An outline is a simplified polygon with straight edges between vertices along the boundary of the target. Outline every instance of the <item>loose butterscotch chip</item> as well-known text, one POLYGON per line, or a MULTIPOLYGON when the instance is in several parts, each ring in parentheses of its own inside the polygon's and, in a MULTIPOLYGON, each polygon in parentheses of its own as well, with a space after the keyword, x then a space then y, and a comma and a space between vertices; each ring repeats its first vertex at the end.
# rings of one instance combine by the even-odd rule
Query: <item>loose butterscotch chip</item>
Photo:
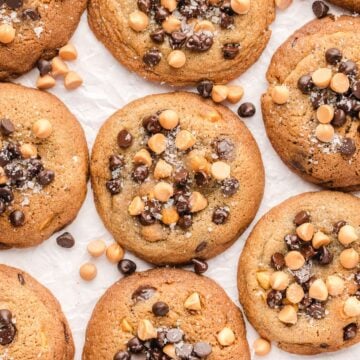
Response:
POLYGON ((99 257, 104 254, 105 250, 106 250, 106 246, 103 240, 99 239, 100 240, 94 240, 89 243, 87 247, 87 250, 90 255, 94 257, 99 257))
POLYGON ((46 119, 41 119, 39 120, 38 120, 33 124, 32 129, 33 134, 38 138, 43 139, 48 138, 52 133, 53 129, 52 125, 50 121, 46 119))
POLYGON ((293 325, 297 323, 297 313, 295 309, 292 305, 285 305, 279 313, 278 316, 279 320, 284 323, 293 325))
POLYGON ((134 163, 139 164, 143 164, 149 167, 152 165, 152 159, 150 153, 145 149, 141 149, 134 155, 133 159, 134 163))
POLYGON ((71 61, 76 59, 78 55, 77 52, 76 48, 72 44, 68 44, 60 48, 59 53, 60 58, 66 61, 71 61))
POLYGON ((333 106, 329 105, 321 105, 317 110, 316 114, 317 116, 318 121, 323 124, 327 124, 331 122, 334 116, 334 110, 333 106))
POLYGON ((340 228, 338 235, 338 239, 340 243, 346 246, 352 243, 353 242, 358 240, 358 236, 354 227, 350 225, 344 225, 344 226, 340 228))
POLYGON ((222 161, 215 161, 211 166, 211 173, 214 178, 218 180, 223 180, 229 177, 230 177, 230 175, 231 169, 229 165, 222 161))
POLYGON ((140 320, 138 325, 137 334, 138 338, 143 341, 154 339, 158 338, 157 337, 157 331, 153 325, 150 320, 144 319, 145 320, 140 320))
POLYGON ((130 204, 128 208, 128 211, 131 216, 135 216, 139 215, 144 211, 145 205, 144 201, 139 197, 141 196, 137 196, 135 197, 134 197, 130 204))
POLYGON ((194 292, 186 299, 184 303, 184 307, 189 310, 199 311, 202 307, 201 308, 201 303, 200 294, 196 292, 194 292))
POLYGON ((343 278, 342 280, 339 276, 333 275, 329 275, 326 281, 326 282, 327 289, 330 296, 336 296, 340 295, 344 292, 345 284, 343 278))
POLYGON ((270 283, 271 273, 267 271, 260 271, 256 273, 256 277, 259 284, 264 290, 266 290, 270 289, 270 283))
POLYGON ((332 72, 331 69, 327 68, 321 68, 317 70, 312 74, 312 80, 314 84, 318 87, 322 89, 325 88, 327 88, 330 84, 332 76, 332 72))
POLYGON ((68 67, 63 60, 59 57, 54 57, 52 60, 51 65, 52 63, 52 69, 51 73, 54 77, 59 76, 63 76, 69 72, 69 68, 68 67))
POLYGON ((207 199, 200 193, 195 191, 191 194, 189 201, 190 208, 192 213, 200 211, 206 208, 208 204, 208 203, 207 199))
POLYGON ((228 92, 227 99, 230 103, 234 104, 240 101, 244 94, 244 90, 241 86, 237 86, 233 85, 232 86, 228 86, 228 92))
POLYGON ((242 15, 248 13, 250 9, 250 0, 231 0, 230 4, 233 11, 238 14, 242 15))
POLYGON ((344 306, 344 314, 350 317, 355 317, 360 315, 360 302, 357 298, 353 296, 354 297, 350 297, 345 301, 344 306))
POLYGON ((36 83, 36 87, 41 90, 46 90, 51 88, 55 86, 56 82, 54 78, 50 75, 45 75, 43 76, 39 76, 36 83))
POLYGON ((31 144, 22 144, 20 148, 20 152, 21 152, 23 158, 27 159, 29 158, 36 157, 37 155, 37 150, 35 146, 31 144))
POLYGON ((161 210, 162 219, 161 219, 163 223, 167 225, 176 224, 179 219, 179 215, 175 207, 172 206, 172 207, 165 208, 161 210))
POLYGON ((288 8, 292 3, 293 0, 275 0, 275 3, 278 8, 282 10, 284 10, 288 8))
POLYGON ((171 15, 165 19, 162 23, 162 26, 166 33, 172 33, 181 29, 181 21, 174 16, 171 15))
POLYGON ((0 42, 4 44, 8 44, 14 41, 15 37, 16 31, 11 25, 7 24, 4 24, 0 25, 0 42))
POLYGON ((165 129, 170 130, 174 129, 179 123, 179 117, 176 111, 172 110, 168 109, 170 110, 163 110, 159 116, 159 122, 161 126, 165 129))
POLYGON ((117 243, 112 243, 106 250, 106 256, 108 260, 112 263, 118 263, 124 256, 124 249, 117 243))
POLYGON ((260 338, 256 340, 255 341, 253 345, 253 346, 255 354, 259 356, 263 356, 267 355, 270 351, 271 350, 271 346, 270 342, 264 339, 260 338))
POLYGON ((273 273, 270 278, 270 284, 272 289, 282 291, 286 289, 289 285, 290 280, 288 274, 282 271, 277 271, 273 273))
POLYGON ((228 346, 232 345, 235 341, 235 335, 232 329, 228 327, 224 327, 218 334, 217 337, 219 344, 223 346, 228 346))
POLYGON ((74 71, 69 71, 65 76, 64 81, 64 85, 67 90, 73 90, 77 88, 82 85, 83 81, 79 74, 74 71))
POLYGON ((312 244, 315 249, 319 249, 320 247, 329 245, 331 241, 330 237, 320 231, 319 231, 315 233, 312 240, 312 244))
POLYGON ((154 188, 154 195, 156 199, 162 202, 167 202, 173 194, 174 192, 173 186, 170 184, 166 182, 160 182, 156 184, 154 188))
POLYGON ((140 32, 144 30, 148 27, 149 23, 149 19, 147 15, 143 12, 136 10, 129 15, 129 27, 135 31, 140 32))
POLYGON ((97 273, 97 269, 95 265, 91 263, 84 263, 80 268, 80 272, 79 272, 82 279, 83 279, 86 281, 90 281, 94 279, 96 277, 97 273))
POLYGON ((340 264, 346 269, 352 269, 356 267, 358 265, 359 261, 359 255, 356 250, 352 249, 354 248, 344 249, 340 254, 340 258, 339 256, 340 264))
POLYGON ((346 74, 342 73, 338 73, 334 75, 331 80, 330 85, 331 88, 334 92, 342 94, 347 92, 348 91, 350 86, 350 82, 348 77, 346 74))
POLYGON ((317 279, 310 285, 309 292, 309 296, 314 299, 321 301, 323 301, 327 300, 328 296, 328 290, 326 285, 322 279, 317 279))
POLYGON ((303 255, 298 251, 289 251, 285 256, 285 262, 287 267, 291 270, 297 270, 301 268, 305 263, 305 259, 303 255))
POLYGON ((304 291, 301 285, 297 284, 298 283, 293 283, 287 288, 286 293, 286 298, 293 304, 297 304, 301 302, 301 301, 304 297, 304 291))
POLYGON ((322 142, 331 142, 334 137, 335 132, 333 126, 329 124, 320 124, 316 127, 315 131, 315 135, 319 141, 320 140, 322 142))
POLYGON ((160 158, 156 165, 154 171, 154 178, 156 179, 160 179, 170 177, 172 173, 173 169, 171 165, 165 161, 161 159, 160 158))
POLYGON ((314 226, 310 223, 304 223, 296 228, 296 234, 304 241, 308 241, 312 240, 314 233, 314 226))
POLYGON ((166 139, 165 135, 161 134, 162 133, 158 133, 154 135, 150 137, 150 138, 148 141, 148 145, 149 147, 154 153, 159 154, 160 154, 166 150, 167 139, 166 139))
POLYGON ((223 101, 227 98, 229 91, 228 87, 224 85, 214 85, 212 91, 211 96, 213 101, 219 103, 223 101))
POLYGON ((280 85, 274 87, 271 92, 271 96, 274 103, 281 105, 285 104, 289 99, 290 93, 289 94, 289 90, 286 86, 282 85, 280 85))
POLYGON ((184 151, 190 148, 196 143, 196 139, 195 137, 190 131, 186 130, 181 130, 176 136, 175 143, 176 147, 180 150, 184 151))
POLYGON ((174 68, 180 68, 184 66, 186 62, 186 56, 184 52, 180 50, 173 50, 168 56, 167 60, 169 65, 174 68))

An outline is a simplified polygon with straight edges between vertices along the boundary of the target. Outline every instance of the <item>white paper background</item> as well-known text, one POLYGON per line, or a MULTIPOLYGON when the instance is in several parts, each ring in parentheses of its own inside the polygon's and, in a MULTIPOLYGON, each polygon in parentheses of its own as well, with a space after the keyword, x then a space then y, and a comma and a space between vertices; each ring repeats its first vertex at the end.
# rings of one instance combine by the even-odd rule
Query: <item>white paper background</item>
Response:
MULTIPOLYGON (((76 344, 76 359, 80 360, 84 339, 86 326, 95 304, 104 291, 120 277, 117 267, 110 264, 105 257, 95 260, 98 270, 98 277, 90 283, 83 282, 78 275, 79 266, 90 259, 85 247, 89 241, 100 238, 104 238, 109 245, 112 240, 111 235, 106 231, 97 214, 89 185, 88 196, 75 222, 66 229, 72 233, 76 240, 76 246, 70 250, 57 247, 54 236, 38 247, 22 250, 11 250, 0 252, 0 262, 23 269, 28 272, 52 291, 60 302, 70 324, 76 344)), ((266 191, 261 207, 255 220, 246 233, 226 252, 209 261, 209 269, 206 275, 216 280, 227 292, 230 297, 237 303, 236 273, 238 258, 250 230, 261 215, 280 202, 293 195, 317 188, 303 181, 285 167, 272 148, 266 136, 261 116, 259 98, 266 88, 265 73, 272 55, 278 46, 294 31, 310 20, 314 18, 311 8, 312 0, 295 0, 294 4, 286 11, 278 12, 276 22, 272 25, 273 33, 270 42, 258 62, 233 83, 242 85, 246 91, 243 101, 251 101, 257 106, 257 115, 245 121, 256 139, 260 147, 266 171, 266 191)), ((72 92, 65 91, 60 80, 52 92, 64 101, 81 123, 85 131, 90 149, 102 123, 114 112, 129 102, 145 95, 162 92, 171 91, 169 87, 152 84, 129 72, 114 60, 111 55, 96 39, 89 29, 85 13, 72 41, 79 51, 79 59, 69 65, 84 77, 84 86, 72 92)), ((316 359, 360 359, 360 345, 337 353, 312 357, 316 359)), ((267 359, 281 360, 302 358, 280 351, 274 346, 267 359)), ((37 69, 15 81, 28 86, 34 86, 38 73, 37 69)), ((250 347, 257 336, 253 328, 247 324, 250 347)), ((148 269, 149 265, 135 258, 139 270, 148 269)), ((135 259, 130 253, 127 257, 135 259)))

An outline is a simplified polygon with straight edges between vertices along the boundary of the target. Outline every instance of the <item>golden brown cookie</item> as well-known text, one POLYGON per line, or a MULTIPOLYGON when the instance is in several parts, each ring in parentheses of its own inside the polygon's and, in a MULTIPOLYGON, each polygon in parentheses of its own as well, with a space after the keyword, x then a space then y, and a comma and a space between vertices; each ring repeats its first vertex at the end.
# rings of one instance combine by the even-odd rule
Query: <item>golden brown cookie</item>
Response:
POLYGON ((82 357, 83 360, 112 359, 130 359, 147 360, 151 354, 154 358, 169 359, 246 360, 250 359, 245 327, 240 311, 217 284, 208 278, 189 272, 177 269, 163 268, 135 274, 121 280, 108 289, 96 306, 94 310, 86 332, 86 339, 82 357))
POLYGON ((205 79, 220 83, 224 83, 239 76, 257 60, 268 42, 271 33, 269 26, 275 16, 273 0, 171 0, 134 0, 118 1, 90 0, 88 8, 88 17, 90 26, 98 38, 123 65, 147 79, 153 81, 165 82, 174 85, 184 85, 193 84, 205 79))
POLYGON ((0 80, 7 80, 18 76, 28 71, 34 67, 37 61, 42 58, 47 59, 53 58, 57 54, 57 50, 66 44, 75 30, 80 20, 80 17, 86 6, 86 0, 4 0, 0 1, 1 16, 0 17, 0 80))
POLYGON ((62 102, 52 95, 39 91, 12 84, 0 84, 0 244, 0 248, 33 246, 41 242, 71 222, 75 217, 85 197, 88 168, 88 154, 86 142, 82 128, 75 118, 69 111, 62 102))
POLYGON ((346 9, 351 11, 354 12, 360 12, 360 1, 358 0, 327 0, 331 3, 346 9))
POLYGON ((279 48, 273 57, 267 73, 267 78, 270 84, 267 93, 262 96, 262 107, 264 120, 268 136, 278 154, 289 168, 308 181, 330 188, 340 188, 346 190, 358 189, 360 182, 360 142, 359 131, 360 91, 360 17, 343 16, 333 19, 329 17, 311 22, 296 32, 279 48))
POLYGON ((3 265, 0 266, 0 358, 5 360, 12 359, 74 360, 74 346, 70 328, 58 302, 48 290, 29 275, 21 270, 3 265))
POLYGON ((345 193, 325 191, 306 193, 290 198, 274 208, 261 218, 250 235, 240 258, 238 273, 238 286, 240 299, 247 317, 262 337, 277 343, 279 347, 288 352, 307 355, 335 351, 352 345, 360 341, 359 323, 360 319, 360 282, 359 259, 360 245, 359 241, 360 231, 359 198, 345 193))
POLYGON ((158 264, 177 264, 189 262, 193 257, 210 258, 230 247, 254 218, 262 197, 264 185, 264 172, 261 158, 256 142, 241 120, 227 108, 205 100, 195 94, 180 92, 148 96, 130 103, 107 120, 99 132, 92 152, 91 169, 92 183, 97 209, 107 228, 121 245, 147 261, 158 264))

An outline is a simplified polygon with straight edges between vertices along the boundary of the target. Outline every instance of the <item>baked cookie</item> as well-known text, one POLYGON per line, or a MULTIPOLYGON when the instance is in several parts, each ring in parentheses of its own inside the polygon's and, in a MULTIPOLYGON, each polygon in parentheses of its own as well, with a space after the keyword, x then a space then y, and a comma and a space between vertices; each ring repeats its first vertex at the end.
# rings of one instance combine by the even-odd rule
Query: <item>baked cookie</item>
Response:
POLYGON ((85 197, 88 167, 88 154, 86 142, 81 126, 65 106, 55 96, 39 91, 12 84, 0 84, 0 240, 0 248, 33 246, 43 241, 72 221, 75 217, 85 197))
POLYGON ((99 40, 105 45, 118 61, 131 70, 152 81, 165 82, 176 86, 193 84, 205 79, 221 84, 237 77, 251 66, 258 58, 267 44, 271 33, 269 26, 275 17, 274 0, 130 0, 118 1, 90 0, 88 8, 88 17, 90 26, 99 40))
POLYGON ((57 53, 57 49, 65 45, 73 34, 80 20, 80 17, 86 6, 86 0, 0 0, 0 80, 8 80, 24 73, 32 69, 40 58, 49 59, 53 58, 57 53))
POLYGON ((273 57, 267 73, 267 78, 270 84, 269 89, 262 99, 262 110, 267 133, 275 149, 286 165, 306 180, 330 188, 340 188, 344 190, 353 190, 359 188, 360 180, 360 138, 359 134, 360 86, 360 17, 343 16, 333 19, 329 17, 311 22, 296 32, 279 48, 273 57))
POLYGON ((0 291, 1 295, 0 304, 0 359, 8 360, 15 359, 70 360, 74 359, 74 346, 70 328, 58 302, 50 292, 29 275, 21 270, 10 267, 4 265, 0 265, 0 291))
POLYGON ((275 342, 285 351, 305 355, 334 351, 350 346, 360 341, 360 286, 359 253, 360 217, 359 213, 360 199, 354 196, 338 192, 323 191, 303 194, 289 199, 272 209, 258 222, 247 241, 241 256, 238 271, 238 285, 240 301, 249 320, 262 337, 275 342))
POLYGON ((358 0, 327 0, 331 3, 346 9, 351 11, 354 12, 360 12, 360 1, 358 0))
POLYGON ((264 185, 264 172, 261 158, 256 142, 241 120, 226 108, 204 100, 195 94, 181 92, 148 96, 130 103, 107 120, 98 134, 93 150, 91 164, 91 176, 97 209, 107 228, 121 245, 149 262, 157 264, 178 264, 185 263, 196 257, 206 259, 221 253, 234 242, 254 218, 262 197, 264 185))
POLYGON ((131 359, 135 360, 158 359, 168 360, 173 359, 241 360, 250 359, 245 327, 240 311, 217 284, 208 278, 187 271, 176 269, 164 268, 134 274, 121 280, 108 289, 95 307, 87 329, 85 345, 82 356, 82 360, 113 359, 131 359))

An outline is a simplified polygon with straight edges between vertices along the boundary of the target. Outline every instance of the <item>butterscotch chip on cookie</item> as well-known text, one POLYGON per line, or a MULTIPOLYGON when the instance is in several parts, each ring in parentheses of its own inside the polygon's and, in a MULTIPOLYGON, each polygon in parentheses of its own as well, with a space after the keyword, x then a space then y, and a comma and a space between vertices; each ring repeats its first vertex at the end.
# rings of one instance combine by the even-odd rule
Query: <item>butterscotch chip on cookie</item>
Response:
POLYGON ((213 281, 208 278, 187 271, 176 269, 164 268, 134 274, 121 280, 108 289, 96 305, 87 328, 85 345, 82 356, 82 360, 113 359, 149 359, 154 356, 163 359, 196 359, 216 360, 220 359, 235 360, 250 360, 249 348, 246 339, 246 331, 240 310, 233 303, 222 289, 213 281))
POLYGON ((0 244, 0 248, 19 247, 29 247, 40 243, 65 226, 74 219, 85 197, 88 167, 88 154, 86 142, 81 126, 65 106, 55 96, 39 91, 12 84, 0 84, 0 244))
POLYGON ((119 244, 147 261, 158 264, 177 264, 189 262, 193 258, 207 259, 219 254, 231 245, 245 229, 254 217, 262 197, 264 182, 263 166, 257 145, 248 130, 235 114, 226 108, 194 94, 182 92, 149 96, 130 103, 107 120, 99 132, 93 149, 91 165, 92 182, 97 209, 106 226, 119 244), (215 111, 218 115, 216 121, 206 115, 215 111), (139 152, 148 154, 140 157, 139 152), (148 160, 139 162, 139 158, 148 160))
POLYGON ((342 16, 335 18, 327 17, 323 19, 312 21, 296 32, 278 49, 273 57, 267 73, 269 88, 262 98, 262 110, 267 133, 274 148, 288 167, 306 180, 324 187, 349 191, 358 189, 360 185, 360 147, 359 126, 360 104, 360 46, 360 17, 342 16), (287 102, 278 94, 281 87, 288 90, 287 102))
POLYGON ((0 358, 5 360, 8 359, 31 359, 58 360, 74 360, 74 345, 70 328, 58 302, 48 290, 29 275, 21 270, 10 267, 4 265, 0 265, 0 291, 1 295, 0 308, 0 358))
POLYGON ((248 69, 258 58, 268 42, 271 32, 269 26, 275 18, 275 5, 273 0, 221 0, 217 1, 199 0, 174 1, 136 0, 117 1, 91 0, 88 6, 88 18, 90 26, 97 37, 110 51, 117 60, 129 69, 152 81, 165 82, 177 86, 195 84, 205 79, 218 83, 225 83, 235 78, 248 69))
POLYGON ((240 301, 249 320, 262 337, 277 343, 279 347, 288 352, 307 355, 336 351, 354 344, 360 341, 360 332, 358 328, 360 319, 360 272, 358 268, 360 247, 358 236, 360 231, 359 198, 345 193, 324 191, 298 195, 285 201, 268 212, 257 224, 247 241, 239 261, 238 276, 238 285, 240 301), (311 223, 315 230, 312 242, 300 238, 296 231, 299 227, 311 223), (290 254, 298 254, 302 266, 293 260, 297 258, 290 254), (328 238, 319 248, 317 238, 324 239, 328 238))

